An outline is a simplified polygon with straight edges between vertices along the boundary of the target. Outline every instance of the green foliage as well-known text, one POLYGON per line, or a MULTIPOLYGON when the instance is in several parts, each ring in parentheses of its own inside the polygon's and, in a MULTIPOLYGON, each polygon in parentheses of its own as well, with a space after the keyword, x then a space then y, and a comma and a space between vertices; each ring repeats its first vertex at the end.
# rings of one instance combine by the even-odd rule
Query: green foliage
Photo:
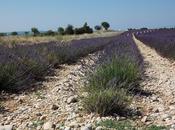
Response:
POLYGON ((23 33, 27 36, 28 34, 29 36, 29 32, 27 31, 23 33))
POLYGON ((38 127, 36 126, 41 126, 45 123, 44 122, 43 120, 35 120, 37 121, 33 121, 31 126, 29 127, 34 128, 38 127))
POLYGON ((107 22, 102 22, 101 24, 104 29, 105 27, 105 30, 108 30, 110 26, 111 25, 107 22))
POLYGON ((8 64, 0 64, 0 90, 7 89, 8 89, 13 86, 15 85, 16 81, 15 76, 16 78, 17 70, 17 65, 15 65, 10 63, 8 64))
POLYGON ((32 31, 34 36, 36 36, 40 34, 39 30, 37 28, 33 27, 32 29, 31 27, 31 31, 32 31))
POLYGON ((36 61, 32 59, 24 59, 23 62, 23 64, 27 65, 26 66, 27 72, 30 73, 31 76, 35 79, 39 79, 43 77, 46 73, 45 69, 46 70, 47 69, 47 65, 45 65, 41 64, 36 61))
POLYGON ((65 34, 72 35, 70 34, 74 34, 74 29, 72 28, 74 28, 72 25, 68 25, 65 30, 65 34))
POLYGON ((89 33, 87 34, 93 33, 93 29, 91 27, 90 29, 90 25, 89 27, 87 23, 85 23, 83 27, 79 28, 76 28, 74 31, 75 34, 80 34, 89 33))
POLYGON ((55 53, 48 53, 47 55, 47 59, 49 63, 50 64, 54 64, 59 63, 59 56, 55 53))
POLYGON ((102 65, 94 72, 96 73, 91 74, 89 78, 89 82, 87 86, 85 87, 85 91, 88 92, 88 96, 84 98, 83 102, 84 104, 84 108, 89 112, 95 112, 99 114, 104 116, 109 115, 116 113, 122 115, 125 113, 130 104, 132 99, 130 95, 129 97, 129 92, 136 87, 136 83, 139 75, 138 70, 136 65, 127 59, 120 59, 112 58, 109 62, 102 65))
POLYGON ((63 27, 59 27, 58 29, 58 33, 62 35, 64 35, 65 31, 64 33, 64 28, 63 27))
POLYGON ((132 123, 131 122, 126 120, 127 121, 123 121, 109 120, 104 120, 106 121, 102 121, 96 125, 98 126, 102 126, 108 129, 125 130, 136 130, 132 125, 132 123))
POLYGON ((43 35, 50 36, 54 36, 56 33, 54 31, 50 30, 49 30, 43 35))
POLYGON ((84 29, 82 28, 75 28, 74 33, 75 34, 83 34, 84 33, 84 29))
POLYGON ((153 125, 151 127, 150 125, 147 129, 146 127, 146 130, 167 130, 167 128, 163 126, 159 126, 153 125))
POLYGON ((43 92, 37 91, 36 90, 35 94, 38 99, 45 99, 44 95, 41 93, 43 92))
POLYGON ((89 27, 91 26, 88 26, 87 22, 86 22, 83 27, 84 33, 90 33, 88 34, 93 33, 93 29, 91 28, 89 27))
POLYGON ((0 33, 0 36, 6 36, 8 34, 4 33, 0 33))
POLYGON ((13 32, 12 31, 11 35, 15 36, 19 34, 17 32, 13 32))
POLYGON ((94 74, 90 75, 89 81, 89 85, 87 88, 87 89, 92 90, 97 90, 111 88, 124 88, 128 90, 131 90, 137 87, 137 80, 139 77, 139 71, 137 66, 133 63, 127 59, 120 59, 112 58, 112 60, 110 62, 103 65, 98 68, 94 74))
POLYGON ((0 102, 0 111, 2 107, 2 105, 1 100, 0 102))
POLYGON ((143 127, 136 127, 133 121, 132 122, 128 120, 119 121, 115 120, 107 119, 109 120, 105 120, 95 124, 97 125, 95 126, 101 126, 106 128, 107 129, 125 130, 168 130, 168 128, 163 126, 158 126, 154 125, 143 127))
POLYGON ((145 31, 143 30, 148 30, 148 28, 144 27, 139 30, 145 31))
POLYGON ((96 28, 94 29, 98 31, 101 30, 101 26, 97 25, 93 28, 96 28))
POLYGON ((84 108, 89 112, 95 112, 101 115, 102 116, 111 115, 115 113, 120 114, 118 115, 123 115, 129 105, 130 105, 131 101, 131 97, 128 96, 127 92, 123 89, 117 89, 109 88, 109 89, 94 91, 89 92, 89 94, 88 96, 84 98, 83 102, 84 104, 84 108))

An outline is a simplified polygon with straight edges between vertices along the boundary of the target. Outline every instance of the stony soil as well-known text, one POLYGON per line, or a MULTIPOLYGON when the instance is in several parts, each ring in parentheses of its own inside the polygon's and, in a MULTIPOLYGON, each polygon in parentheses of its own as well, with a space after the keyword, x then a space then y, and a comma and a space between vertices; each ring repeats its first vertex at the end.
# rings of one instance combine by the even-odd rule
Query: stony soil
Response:
POLYGON ((134 37, 134 39, 140 51, 144 58, 144 64, 145 68, 144 73, 145 75, 141 84, 145 91, 149 92, 153 95, 150 96, 146 95, 141 97, 137 97, 137 105, 143 108, 144 112, 144 116, 141 121, 147 124, 168 125, 173 125, 171 126, 175 128, 175 78, 175 62, 171 61, 166 58, 161 57, 155 50, 145 45, 134 37))

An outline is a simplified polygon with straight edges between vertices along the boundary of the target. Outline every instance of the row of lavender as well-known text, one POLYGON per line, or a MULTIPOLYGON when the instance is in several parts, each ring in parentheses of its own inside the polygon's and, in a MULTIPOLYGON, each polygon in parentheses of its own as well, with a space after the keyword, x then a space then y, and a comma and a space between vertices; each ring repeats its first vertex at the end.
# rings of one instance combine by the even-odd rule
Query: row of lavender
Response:
POLYGON ((132 114, 130 108, 129 109, 133 96, 134 93, 140 91, 139 82, 138 82, 141 77, 142 72, 143 68, 143 59, 136 45, 133 40, 131 35, 129 36, 125 33, 118 37, 114 37, 112 42, 110 45, 106 46, 101 57, 99 59, 101 64, 95 68, 95 69, 92 74, 90 74, 88 79, 88 83, 85 87, 85 90, 88 94, 88 96, 83 99, 84 108, 89 112, 94 112, 99 114, 103 116, 109 115, 113 115, 117 114, 119 115, 126 116, 132 114))
POLYGON ((163 56, 171 59, 175 59, 175 30, 171 29, 159 29, 161 30, 156 30, 152 32, 139 34, 135 34, 137 38, 147 45, 153 48, 159 53, 163 56))
POLYGON ((112 38, 93 38, 95 39, 78 40, 72 41, 68 43, 53 42, 47 43, 34 44, 30 45, 24 44, 25 45, 17 44, 12 46, 4 45, 0 45, 0 90, 15 91, 23 90, 29 88, 26 86, 29 86, 36 81, 39 80, 43 79, 44 76, 48 74, 48 73, 53 67, 57 67, 61 64, 66 63, 73 63, 79 58, 93 52, 103 48, 106 45, 111 43, 112 38))

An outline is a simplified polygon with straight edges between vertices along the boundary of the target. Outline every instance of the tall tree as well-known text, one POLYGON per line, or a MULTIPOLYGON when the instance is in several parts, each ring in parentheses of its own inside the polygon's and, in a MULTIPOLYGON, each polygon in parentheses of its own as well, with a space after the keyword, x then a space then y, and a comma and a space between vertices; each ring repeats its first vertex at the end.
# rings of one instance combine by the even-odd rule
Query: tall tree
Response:
POLYGON ((13 32, 12 31, 11 35, 15 36, 19 34, 17 32, 13 32))
POLYGON ((109 29, 110 25, 108 22, 102 22, 101 24, 104 29, 107 30, 109 29))
POLYGON ((99 25, 97 25, 93 28, 96 28, 94 29, 98 31, 101 30, 101 26, 99 25))
POLYGON ((58 29, 58 33, 62 35, 64 35, 65 32, 63 27, 59 27, 58 29))
POLYGON ((34 36, 36 36, 40 34, 39 30, 37 28, 33 27, 32 29, 31 27, 31 31, 32 31, 34 36))
POLYGON ((73 34, 74 34, 74 27, 72 25, 68 25, 65 30, 65 33, 70 35, 73 34))

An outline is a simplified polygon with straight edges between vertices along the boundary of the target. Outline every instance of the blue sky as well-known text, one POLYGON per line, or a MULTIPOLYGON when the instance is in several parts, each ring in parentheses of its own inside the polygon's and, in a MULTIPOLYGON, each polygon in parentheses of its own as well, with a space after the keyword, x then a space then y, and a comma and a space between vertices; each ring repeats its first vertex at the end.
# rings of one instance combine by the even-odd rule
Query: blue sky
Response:
POLYGON ((84 22, 88 22, 92 26, 99 24, 103 21, 108 21, 113 29, 122 29, 133 28, 148 27, 152 28, 161 27, 175 27, 175 0, 0 0, 0 32, 21 31, 28 30, 32 27, 36 27, 40 30, 45 30, 52 29, 54 30, 60 26, 66 26, 67 24, 71 24, 75 26, 81 26, 84 22))

